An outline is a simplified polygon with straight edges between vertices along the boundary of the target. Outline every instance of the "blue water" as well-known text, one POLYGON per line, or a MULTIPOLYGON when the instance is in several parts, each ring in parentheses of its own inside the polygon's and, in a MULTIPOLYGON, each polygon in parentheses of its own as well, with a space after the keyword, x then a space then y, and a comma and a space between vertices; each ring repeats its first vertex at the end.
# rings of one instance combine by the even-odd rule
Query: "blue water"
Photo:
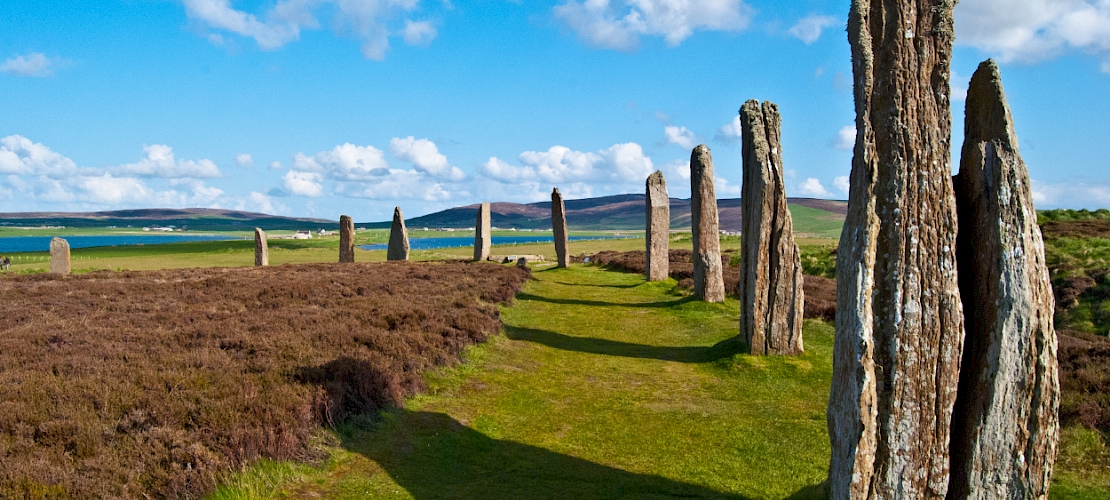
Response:
MULTIPOLYGON (((72 249, 111 246, 147 245, 201 241, 219 241, 241 239, 236 237, 212 235, 105 235, 101 236, 64 236, 72 249)), ((35 252, 48 251, 51 236, 17 236, 0 238, 0 254, 19 252, 35 252)))
MULTIPOLYGON (((411 250, 425 250, 441 248, 462 247, 474 246, 474 237, 470 237, 456 237, 414 238, 409 241, 411 250)), ((543 243, 554 243, 554 236, 492 236, 492 245, 543 243)), ((569 241, 617 239, 629 238, 629 236, 570 236, 569 241)), ((366 250, 387 250, 387 244, 360 245, 359 248, 366 250)))

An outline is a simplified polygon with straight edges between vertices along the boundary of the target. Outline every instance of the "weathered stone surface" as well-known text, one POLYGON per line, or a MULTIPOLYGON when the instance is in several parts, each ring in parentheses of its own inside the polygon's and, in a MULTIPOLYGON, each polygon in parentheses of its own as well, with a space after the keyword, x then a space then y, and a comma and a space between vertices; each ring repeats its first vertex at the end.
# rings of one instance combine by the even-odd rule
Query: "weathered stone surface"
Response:
POLYGON ((254 232, 255 242, 254 266, 269 266, 268 253, 268 243, 266 233, 260 228, 255 228, 254 232))
POLYGON ((528 259, 525 257, 520 257, 520 258, 516 260, 516 266, 524 269, 528 268, 528 259))
POLYGON ((400 207, 395 207, 391 229, 390 238, 387 247, 387 261, 408 261, 410 248, 407 231, 402 213, 400 207))
POLYGON ((838 293, 832 381, 827 419, 831 443, 829 487, 832 499, 937 499, 946 496, 949 476, 948 447, 952 410, 955 401, 964 328, 956 271, 956 217, 950 165, 951 128, 949 74, 953 38, 953 0, 853 0, 848 25, 853 64, 857 135, 850 181, 848 213, 840 241, 837 262, 838 293))
POLYGON ((475 229, 474 260, 477 261, 487 260, 490 256, 492 242, 491 237, 491 224, 490 203, 484 202, 480 205, 477 215, 475 229))
POLYGON ((959 173, 954 179, 959 228, 956 250, 966 332, 957 399, 952 423, 950 499, 1047 499, 1059 431, 1058 410, 1060 395, 1056 352, 1057 342, 1053 324, 1054 298, 1033 202, 1028 172, 1021 157, 998 67, 991 61, 983 62, 972 77, 965 106, 965 136, 959 173))
POLYGON ((353 221, 350 216, 342 215, 340 219, 340 248, 339 263, 354 263, 354 230, 353 221))
POLYGON ((70 246, 67 240, 57 237, 53 237, 50 243, 50 272, 56 274, 69 275, 71 270, 70 246))
POLYGON ((787 206, 781 150, 781 116, 775 103, 749 100, 740 109, 743 151, 742 218, 743 222, 739 290, 741 308, 740 333, 753 354, 793 355, 803 353, 802 326, 804 307, 803 277, 799 250, 793 239, 792 218, 787 206))
POLYGON ((693 148, 690 163, 692 196, 691 201, 694 277, 694 296, 708 302, 723 302, 725 297, 719 235, 719 223, 714 184, 714 174, 711 153, 708 147, 703 144, 693 148))
POLYGON ((646 179, 646 272, 648 281, 658 281, 668 279, 669 271, 670 203, 663 172, 657 170, 646 179))
POLYGON ((552 191, 552 207, 551 211, 554 240, 557 257, 557 267, 562 268, 569 267, 568 240, 565 205, 562 197, 557 188, 552 191))

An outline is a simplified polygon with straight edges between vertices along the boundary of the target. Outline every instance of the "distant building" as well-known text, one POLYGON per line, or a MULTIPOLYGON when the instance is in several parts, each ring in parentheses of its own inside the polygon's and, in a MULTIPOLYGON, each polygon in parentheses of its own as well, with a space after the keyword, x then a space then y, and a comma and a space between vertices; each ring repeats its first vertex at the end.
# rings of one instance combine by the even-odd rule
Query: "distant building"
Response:
POLYGON ((311 231, 305 230, 299 230, 293 235, 293 239, 312 239, 312 235, 311 231))

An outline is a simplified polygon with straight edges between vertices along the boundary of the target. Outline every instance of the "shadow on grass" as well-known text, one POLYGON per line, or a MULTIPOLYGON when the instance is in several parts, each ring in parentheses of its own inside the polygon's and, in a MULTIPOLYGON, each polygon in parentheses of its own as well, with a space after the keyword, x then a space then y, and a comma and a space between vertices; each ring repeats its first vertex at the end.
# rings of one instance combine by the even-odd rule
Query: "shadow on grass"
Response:
POLYGON ((562 282, 556 281, 555 283, 560 285, 571 286, 579 286, 599 288, 629 289, 637 287, 643 285, 643 283, 622 285, 604 284, 578 283, 574 283, 562 282))
POLYGON ((505 333, 508 338, 536 343, 563 350, 595 354, 646 359, 654 359, 687 363, 706 363, 729 357, 736 353, 749 352, 738 336, 723 340, 712 346, 685 346, 677 347, 644 345, 596 338, 571 336, 545 330, 517 327, 505 325, 505 333))
POLYGON ((695 296, 689 295, 671 300, 642 303, 628 303, 597 301, 577 299, 564 299, 547 297, 526 293, 518 293, 516 297, 517 301, 535 301, 566 305, 575 305, 605 307, 657 308, 662 308, 674 306, 696 300, 695 296))
POLYGON ((418 500, 447 499, 655 499, 690 498, 743 500, 747 498, 657 476, 629 472, 534 446, 492 438, 442 413, 395 410, 386 415, 387 423, 378 432, 368 433, 364 431, 342 432, 343 444, 349 451, 363 455, 379 464, 393 480, 418 500))

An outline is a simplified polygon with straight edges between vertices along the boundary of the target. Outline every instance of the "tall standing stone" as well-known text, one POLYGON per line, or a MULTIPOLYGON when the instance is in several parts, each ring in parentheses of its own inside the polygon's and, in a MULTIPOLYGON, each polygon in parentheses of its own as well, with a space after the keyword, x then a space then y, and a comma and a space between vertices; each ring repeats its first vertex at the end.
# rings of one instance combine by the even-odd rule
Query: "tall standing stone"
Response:
POLYGON ((387 248, 387 261, 406 261, 409 257, 410 246, 407 231, 400 207, 395 207, 391 229, 390 237, 387 248))
POLYGON ((669 279, 669 255, 670 215, 669 198, 663 173, 657 170, 646 179, 646 272, 648 281, 659 281, 669 279))
POLYGON ((1059 431, 1058 410, 1060 395, 1056 352, 1057 342, 1053 324, 1054 301, 1027 170, 1021 157, 998 67, 989 59, 980 65, 971 80, 966 101, 964 141, 959 174, 954 179, 959 226, 956 250, 966 332, 957 400, 953 416, 951 443, 951 476, 949 500, 1010 498, 1047 499, 1059 431))
POLYGON ((490 203, 484 202, 480 204, 477 215, 475 228, 474 261, 480 261, 486 260, 490 257, 491 245, 491 224, 490 203))
POLYGON ((565 211, 565 205, 562 197, 557 188, 552 191, 552 206, 551 213, 552 217, 553 233, 557 257, 557 267, 562 268, 569 267, 568 242, 567 225, 565 211))
POLYGON ((831 498, 936 499, 946 496, 949 477, 949 441, 952 410, 955 401, 964 328, 956 271, 956 217, 950 165, 951 126, 949 76, 952 47, 954 0, 853 0, 847 26, 852 52, 857 131, 850 182, 849 205, 837 256, 837 306, 832 379, 827 420, 831 443, 829 486, 831 498))
POLYGON ((68 275, 71 271, 71 265, 70 246, 67 240, 55 237, 50 240, 50 272, 55 274, 68 275))
POLYGON ((784 182, 781 149, 781 116, 776 105, 768 101, 761 106, 756 100, 748 100, 740 110, 743 152, 742 219, 743 224, 739 289, 741 309, 740 320, 740 334, 754 354, 794 355, 803 353, 802 328, 804 306, 802 269, 799 250, 793 239, 792 220, 787 204, 784 182))
POLYGON ((254 232, 255 244, 254 266, 269 266, 268 253, 268 245, 266 233, 260 228, 255 228, 254 232))
POLYGON ((350 216, 342 215, 340 219, 340 248, 339 263, 354 263, 354 230, 353 221, 350 216))
POLYGON ((719 235, 719 223, 714 184, 714 174, 711 153, 708 147, 703 144, 693 148, 690 163, 692 197, 691 201, 694 277, 694 296, 708 302, 723 302, 725 297, 719 235))

